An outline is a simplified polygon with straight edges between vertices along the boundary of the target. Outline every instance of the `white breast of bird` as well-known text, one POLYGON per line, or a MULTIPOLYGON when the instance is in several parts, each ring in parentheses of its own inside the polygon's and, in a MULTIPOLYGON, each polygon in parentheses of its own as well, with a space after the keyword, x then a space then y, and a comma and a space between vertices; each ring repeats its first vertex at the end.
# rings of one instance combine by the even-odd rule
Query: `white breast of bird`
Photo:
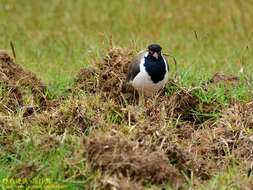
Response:
MULTIPOLYGON (((149 75, 145 69, 144 64, 145 57, 148 55, 148 51, 142 59, 140 65, 140 71, 137 75, 132 82, 132 86, 141 93, 142 93, 147 96, 151 96, 157 91, 164 87, 168 81, 168 72, 167 63, 166 66, 166 72, 165 76, 163 80, 158 82, 159 83, 154 83, 149 75)), ((166 63, 166 61, 163 56, 163 58, 165 63, 166 63)))

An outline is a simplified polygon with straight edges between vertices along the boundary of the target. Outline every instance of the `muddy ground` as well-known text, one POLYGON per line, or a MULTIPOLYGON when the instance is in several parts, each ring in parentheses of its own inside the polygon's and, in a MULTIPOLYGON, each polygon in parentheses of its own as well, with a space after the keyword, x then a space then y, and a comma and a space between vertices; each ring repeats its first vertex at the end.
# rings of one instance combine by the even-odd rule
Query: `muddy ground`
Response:
MULTIPOLYGON (((195 94, 196 87, 189 88, 181 87, 172 78, 167 86, 175 89, 173 93, 163 90, 158 97, 149 99, 146 106, 138 106, 138 94, 132 89, 125 89, 124 83, 128 65, 134 53, 130 51, 112 46, 102 61, 89 68, 83 68, 75 77, 71 93, 67 95, 53 99, 47 96, 47 87, 32 73, 26 71, 19 65, 4 51, 0 51, 0 69, 1 99, 0 111, 1 115, 11 117, 19 114, 24 125, 18 128, 19 123, 9 122, 1 116, 0 125, 2 139, 0 143, 6 149, 10 140, 8 134, 22 135, 22 129, 36 125, 41 127, 41 131, 45 134, 49 131, 57 135, 70 134, 75 134, 83 138, 83 156, 87 158, 87 162, 93 170, 99 170, 111 179, 100 183, 104 188, 129 189, 141 189, 148 184, 158 185, 163 184, 170 184, 174 187, 178 188, 186 184, 185 174, 195 184, 201 183, 211 178, 213 173, 225 171, 230 167, 238 165, 242 174, 250 175, 250 166, 253 162, 253 136, 252 132, 253 124, 253 100, 244 103, 233 100, 230 104, 221 106, 215 99, 209 103, 201 101, 195 94), (153 109, 157 101, 157 110, 153 109), (86 96, 80 96, 81 92, 86 96)), ((216 73, 210 80, 198 87, 206 90, 214 84, 221 83, 231 83, 235 85, 239 81, 238 77, 223 73, 216 73)), ((33 170, 32 165, 28 171, 33 170)))

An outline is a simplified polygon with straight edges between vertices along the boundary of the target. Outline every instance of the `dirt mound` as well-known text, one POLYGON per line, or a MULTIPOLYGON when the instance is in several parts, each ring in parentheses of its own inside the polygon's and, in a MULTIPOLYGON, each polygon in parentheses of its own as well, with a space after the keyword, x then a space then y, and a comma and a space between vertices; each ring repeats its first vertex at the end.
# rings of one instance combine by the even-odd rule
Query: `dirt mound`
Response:
POLYGON ((87 134, 90 129, 90 128, 94 122, 86 115, 87 107, 85 100, 79 99, 80 100, 75 99, 72 97, 68 97, 67 99, 63 100, 59 100, 60 102, 61 103, 52 108, 54 109, 44 111, 38 114, 35 114, 30 117, 27 118, 27 122, 31 124, 32 125, 36 122, 39 126, 44 127, 46 127, 45 130, 50 130, 50 133, 55 133, 58 135, 60 135, 66 132, 73 134, 80 135, 87 134), (50 126, 52 127, 47 127, 50 126))
POLYGON ((123 49, 113 46, 111 46, 105 56, 103 61, 96 64, 97 69, 93 68, 86 68, 81 70, 77 75, 75 81, 76 86, 82 89, 90 92, 94 92, 101 93, 105 100, 109 98, 114 100, 116 104, 124 105, 127 103, 137 102, 138 98, 138 93, 134 93, 134 89, 130 88, 126 90, 124 89, 124 85, 129 64, 132 58, 131 56, 132 50, 127 49, 123 49), (119 94, 123 93, 123 97, 119 94))
POLYGON ((102 72, 100 77, 99 84, 100 88, 105 92, 119 92, 121 89, 125 80, 125 76, 127 72, 128 66, 131 60, 130 56, 132 53, 132 51, 127 49, 122 49, 114 47, 111 47, 108 52, 104 59, 104 63, 103 64, 99 64, 99 68, 102 72))
POLYGON ((235 158, 242 161, 250 163, 253 162, 253 149, 252 151, 253 143, 253 133, 249 131, 253 129, 253 102, 249 102, 245 104, 239 103, 235 103, 229 106, 225 111, 217 125, 221 127, 226 131, 225 136, 221 134, 219 134, 220 137, 223 142, 223 144, 225 144, 227 148, 227 152, 230 154, 234 154, 235 158))
POLYGON ((195 176, 198 177, 202 180, 206 180, 210 178, 212 173, 224 171, 227 167, 232 166, 235 164, 241 164, 242 171, 246 172, 248 166, 253 160, 253 155, 252 148, 253 146, 252 133, 235 128, 231 129, 227 126, 221 126, 222 121, 217 121, 212 123, 205 125, 205 128, 198 128, 191 132, 189 137, 185 138, 177 135, 176 130, 173 131, 174 137, 167 145, 167 147, 165 143, 164 151, 168 154, 168 158, 172 160, 172 164, 178 169, 185 172, 189 177, 191 173, 195 176))
POLYGON ((16 64, 12 58, 4 51, 0 51, 0 72, 1 94, 1 99, 4 106, 0 111, 6 113, 16 111, 19 109, 23 110, 24 115, 29 115, 35 110, 41 109, 46 106, 46 101, 47 99, 45 95, 46 87, 42 83, 35 75, 34 73, 28 72, 23 69, 20 65, 16 64))
POLYGON ((219 72, 215 73, 209 81, 209 83, 215 83, 228 82, 232 84, 235 84, 239 82, 239 78, 236 76, 231 74, 227 74, 222 72, 219 72))
MULTIPOLYGON (((138 134, 136 131, 136 136, 132 139, 138 142, 138 147, 142 147, 144 149, 154 151, 159 150, 165 153, 166 157, 170 160, 170 162, 176 169, 185 174, 190 178, 192 174, 201 180, 206 180, 210 178, 212 172, 211 165, 215 168, 215 164, 206 160, 204 160, 202 156, 197 154, 197 150, 192 152, 192 149, 188 149, 189 144, 194 144, 192 138, 193 140, 193 135, 196 129, 189 124, 183 127, 186 134, 182 134, 182 129, 175 128, 171 128, 170 130, 163 126, 151 126, 147 125, 138 130, 138 134)), ((202 146, 199 143, 198 146, 202 146)))
POLYGON ((176 128, 167 130, 158 126, 157 127, 147 126, 140 130, 138 130, 138 134, 133 139, 139 143, 138 146, 148 150, 154 151, 158 149, 165 153, 167 157, 175 168, 184 173, 189 177, 194 176, 201 181, 210 179, 212 173, 224 171, 228 167, 238 163, 243 163, 241 166, 242 170, 246 173, 249 165, 253 160, 253 154, 252 150, 253 144, 252 136, 248 133, 237 130, 234 131, 223 127, 214 125, 210 128, 197 129, 189 124, 190 127, 184 126, 184 130, 187 135, 181 134, 181 129, 176 128))
POLYGON ((235 126, 238 128, 244 129, 246 128, 253 129, 253 102, 249 102, 245 104, 237 103, 231 104, 225 111, 222 118, 223 123, 230 127, 235 126))
POLYGON ((164 107, 168 118, 180 119, 184 121, 189 121, 195 123, 202 123, 211 118, 211 117, 212 116, 208 114, 213 114, 219 112, 217 108, 217 102, 213 102, 209 103, 203 102, 195 95, 194 94, 194 88, 192 89, 181 89, 177 90, 174 94, 170 95, 170 94, 160 97, 159 102, 162 102, 160 107, 164 107))
POLYGON ((98 86, 98 81, 99 73, 98 75, 99 71, 95 68, 84 68, 80 70, 75 78, 74 83, 76 86, 77 87, 90 93, 95 93, 98 89, 97 84, 98 86))
POLYGON ((138 98, 138 93, 135 93, 133 88, 128 88, 127 91, 124 87, 126 76, 127 70, 132 58, 131 55, 132 55, 132 51, 128 49, 124 49, 118 48, 114 46, 111 46, 107 54, 104 59, 104 63, 103 64, 99 64, 99 69, 101 70, 101 74, 99 78, 99 88, 103 91, 106 98, 114 99, 114 100, 117 104, 124 105, 129 103, 133 103, 137 102, 138 98), (120 92, 121 94, 122 92, 124 97, 120 96, 120 92))
POLYGON ((172 164, 180 171, 183 171, 189 178, 192 174, 193 175, 197 177, 201 180, 206 180, 210 179, 212 171, 210 167, 209 167, 211 164, 214 169, 216 167, 214 163, 207 161, 206 161, 201 157, 197 157, 195 153, 190 151, 186 149, 178 143, 175 143, 168 147, 167 148, 166 153, 172 164))
POLYGON ((97 169, 101 169, 103 172, 118 176, 129 177, 134 180, 142 181, 144 185, 148 183, 159 184, 167 184, 168 182, 178 187, 183 184, 183 179, 179 172, 171 165, 170 166, 169 161, 163 153, 156 151, 152 152, 148 152, 143 149, 139 148, 133 149, 135 148, 125 141, 120 139, 120 137, 103 137, 99 138, 96 138, 92 140, 84 139, 85 151, 84 155, 88 160, 93 168, 97 169))
MULTIPOLYGON (((201 181, 210 179, 212 173, 224 171, 228 167, 240 163, 243 172, 247 172, 250 164, 253 162, 253 154, 252 150, 253 144, 253 134, 249 131, 252 127, 252 103, 243 104, 237 103, 228 107, 222 111, 220 119, 215 118, 202 124, 188 120, 177 120, 175 124, 169 125, 167 128, 161 121, 164 119, 158 114, 153 116, 156 118, 150 117, 146 117, 145 121, 141 120, 138 116, 137 112, 132 114, 137 118, 134 120, 139 120, 142 122, 135 122, 132 133, 137 134, 131 137, 132 140, 138 143, 138 147, 151 151, 159 150, 164 152, 174 167, 183 172, 189 177, 194 176, 201 181)), ((177 103, 180 109, 182 105, 186 105, 185 110, 189 106, 191 99, 189 98, 185 104, 177 103)), ((184 113, 182 109, 176 114, 184 113)), ((192 95, 185 94, 184 96, 189 95, 192 99, 192 95)), ((197 108, 194 104, 192 108, 197 108)), ((174 118, 175 114, 171 117, 174 118)))
MULTIPOLYGON (((203 171, 207 171, 206 174, 210 173, 224 171, 227 167, 239 164, 242 172, 246 173, 248 169, 249 164, 253 161, 253 154, 252 150, 253 144, 252 133, 248 131, 250 128, 242 128, 237 122, 237 125, 233 119, 235 115, 230 115, 229 120, 226 115, 224 114, 221 119, 214 122, 210 125, 208 125, 204 128, 196 130, 192 134, 190 139, 185 142, 188 146, 187 146, 186 150, 191 152, 198 161, 196 162, 203 165, 203 171)), ((228 108, 229 111, 232 108, 228 108)))

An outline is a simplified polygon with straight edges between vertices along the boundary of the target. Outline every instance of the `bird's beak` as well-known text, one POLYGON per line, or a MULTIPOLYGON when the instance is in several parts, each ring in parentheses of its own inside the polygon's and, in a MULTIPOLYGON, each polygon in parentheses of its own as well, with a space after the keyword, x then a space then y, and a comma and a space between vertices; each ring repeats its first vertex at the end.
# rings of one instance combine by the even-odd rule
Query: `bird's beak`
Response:
POLYGON ((152 55, 157 59, 158 59, 158 53, 156 52, 152 55))

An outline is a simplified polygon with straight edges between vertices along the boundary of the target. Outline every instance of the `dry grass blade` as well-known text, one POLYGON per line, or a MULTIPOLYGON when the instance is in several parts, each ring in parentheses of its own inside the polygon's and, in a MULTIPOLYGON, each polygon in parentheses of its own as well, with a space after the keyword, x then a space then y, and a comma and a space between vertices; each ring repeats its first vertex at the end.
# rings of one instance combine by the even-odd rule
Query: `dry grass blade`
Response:
POLYGON ((10 44, 14 58, 16 59, 16 54, 14 45, 12 41, 10 41, 10 44))
POLYGON ((167 53, 163 54, 164 55, 172 58, 175 66, 175 70, 174 79, 176 79, 178 71, 177 62, 175 57, 169 54, 165 54, 167 53))
POLYGON ((194 33, 196 40, 199 40, 198 36, 197 31, 194 30, 194 33))

